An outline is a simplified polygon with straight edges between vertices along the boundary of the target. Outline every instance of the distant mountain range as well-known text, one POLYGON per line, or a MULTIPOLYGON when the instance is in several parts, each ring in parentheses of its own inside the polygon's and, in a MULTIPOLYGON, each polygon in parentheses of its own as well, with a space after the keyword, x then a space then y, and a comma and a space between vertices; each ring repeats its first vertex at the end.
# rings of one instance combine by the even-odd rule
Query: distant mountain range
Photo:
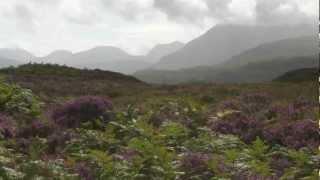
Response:
POLYGON ((233 83, 269 81, 286 72, 289 71, 302 68, 314 67, 318 67, 318 49, 317 45, 318 41, 315 37, 308 36, 277 41, 270 43, 263 44, 249 50, 245 51, 218 65, 206 66, 202 66, 173 71, 149 69, 149 70, 142 71, 135 73, 135 76, 141 80, 151 83, 162 83, 169 84, 193 82, 201 81, 202 82, 224 82, 233 83))
POLYGON ((23 62, 27 62, 35 58, 35 56, 29 52, 23 49, 17 48, 9 49, 11 48, 4 48, 0 49, 0 57, 3 58, 10 59, 23 62))
MULTIPOLYGON (((20 64, 29 62, 46 63, 53 63, 62 65, 66 65, 79 68, 100 69, 113 71, 127 74, 131 74, 137 71, 148 68, 154 63, 158 62, 161 58, 170 54, 183 47, 183 44, 179 42, 172 42, 174 43, 157 45, 145 56, 133 56, 118 48, 110 46, 101 46, 93 48, 88 50, 75 53, 69 52, 71 51, 61 50, 55 51, 44 57, 36 57, 30 53, 24 50, 20 49, 0 49, 0 57, 6 58, 22 62, 20 64)), ((13 62, 7 61, 1 65, 0 63, 0 67, 4 67, 10 65, 17 65, 17 62, 11 61, 13 62)))
POLYGON ((64 50, 58 50, 44 57, 36 57, 30 53, 22 49, 0 49, 0 67, 12 65, 16 65, 29 62, 46 63, 52 63, 80 68, 99 69, 113 71, 128 74, 133 74, 141 80, 152 83, 181 83, 198 81, 213 82, 252 82, 269 81, 288 71, 317 66, 315 60, 319 53, 318 46, 318 31, 314 26, 305 24, 296 25, 267 26, 257 25, 219 25, 215 26, 203 35, 185 44, 179 42, 175 42, 168 44, 156 45, 147 55, 141 56, 134 56, 116 47, 108 46, 100 46, 88 50, 75 53, 64 50))
POLYGON ((217 25, 203 35, 187 44, 181 49, 161 59, 160 62, 153 66, 153 69, 168 70, 176 70, 201 66, 213 65, 221 63, 245 51, 256 47, 262 44, 268 43, 284 39, 306 36, 312 36, 313 34, 315 38, 318 33, 316 28, 310 25, 294 25, 272 26, 225 25, 217 25))
POLYGON ((21 64, 21 62, 14 60, 1 57, 0 58, 0 67, 2 67, 15 66, 21 64))

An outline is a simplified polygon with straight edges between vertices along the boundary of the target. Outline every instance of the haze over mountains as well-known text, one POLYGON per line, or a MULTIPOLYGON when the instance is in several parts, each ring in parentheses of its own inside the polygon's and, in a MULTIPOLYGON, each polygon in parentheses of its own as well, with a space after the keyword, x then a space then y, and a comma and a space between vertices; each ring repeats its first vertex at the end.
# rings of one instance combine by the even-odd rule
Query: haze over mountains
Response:
POLYGON ((318 33, 315 27, 308 25, 293 25, 271 26, 264 26, 260 25, 256 26, 244 25, 217 25, 203 35, 187 44, 184 48, 162 59, 157 65, 153 66, 155 69, 170 70, 175 70, 192 67, 217 64, 227 60, 234 56, 239 54, 244 51, 255 47, 262 44, 279 40, 303 36, 315 35, 318 33))
POLYGON ((288 71, 303 68, 318 67, 318 40, 313 36, 306 36, 304 37, 286 39, 260 45, 252 49, 243 52, 220 64, 207 66, 201 66, 179 70, 161 70, 149 69, 135 73, 136 77, 144 81, 151 83, 162 83, 169 84, 193 82, 198 82, 202 81, 207 82, 228 82, 232 83, 236 82, 240 83, 247 82, 255 82, 268 81, 288 71))
MULTIPOLYGON (((24 50, 20 49, 0 49, 0 67, 11 65, 15 65, 29 62, 48 63, 52 63, 70 66, 79 68, 100 69, 107 70, 129 74, 133 74, 140 79, 152 83, 177 83, 195 81, 204 81, 235 82, 240 81, 253 82, 270 80, 280 73, 285 73, 281 70, 293 70, 296 68, 303 68, 316 66, 314 60, 318 52, 317 29, 311 25, 307 24, 299 24, 297 25, 276 25, 272 26, 254 25, 219 25, 215 26, 203 35, 191 41, 185 45, 179 42, 157 45, 146 55, 137 56, 131 55, 119 48, 110 46, 100 46, 88 50, 75 53, 64 50, 55 51, 44 57, 36 57, 24 50), (270 69, 266 70, 260 78, 251 78, 245 76, 254 76, 258 74, 250 74, 246 73, 249 67, 263 70, 262 65, 273 66, 278 66, 273 69, 282 68, 276 73, 270 69), (269 77, 265 77, 267 73, 274 74, 269 77), (301 59, 308 61, 304 64, 301 59)), ((252 72, 256 72, 253 68, 252 72)))
POLYGON ((124 51, 119 48, 114 47, 110 46, 101 46, 93 48, 88 50, 75 53, 65 50, 59 50, 55 51, 44 57, 36 57, 30 53, 24 50, 20 49, 0 49, 0 56, 9 59, 15 60, 11 64, 9 60, 6 60, 7 63, 3 63, 2 67, 6 66, 13 65, 21 64, 30 62, 45 63, 51 63, 70 66, 79 68, 100 69, 109 70, 123 73, 130 74, 143 69, 150 67, 153 63, 158 62, 161 58, 174 52, 181 48, 185 44, 178 42, 174 42, 169 44, 161 44, 156 46, 145 56, 135 56, 131 55, 124 51))

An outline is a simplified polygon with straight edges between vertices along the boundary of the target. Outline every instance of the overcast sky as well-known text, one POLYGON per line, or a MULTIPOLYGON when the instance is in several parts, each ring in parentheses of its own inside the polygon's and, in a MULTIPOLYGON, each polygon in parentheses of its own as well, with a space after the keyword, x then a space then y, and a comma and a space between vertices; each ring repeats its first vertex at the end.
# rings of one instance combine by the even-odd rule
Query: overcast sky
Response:
POLYGON ((66 49, 74 52, 91 48, 95 46, 104 45, 117 46, 133 54, 144 54, 157 43, 169 43, 175 41, 187 42, 202 34, 216 24, 223 23, 258 24, 276 24, 310 22, 315 23, 318 18, 319 9, 318 0, 1 0, 0 5, 0 47, 11 47, 23 48, 37 55, 45 55, 53 50, 66 49))

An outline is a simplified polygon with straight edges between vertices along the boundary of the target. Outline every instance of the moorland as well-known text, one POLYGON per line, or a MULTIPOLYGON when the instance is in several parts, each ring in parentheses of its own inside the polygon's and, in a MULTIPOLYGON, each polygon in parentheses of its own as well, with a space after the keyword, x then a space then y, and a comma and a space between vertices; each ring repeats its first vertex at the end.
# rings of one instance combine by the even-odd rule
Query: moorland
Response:
POLYGON ((319 158, 318 99, 317 69, 306 69, 287 73, 268 82, 252 83, 190 83, 175 85, 156 85, 148 84, 130 76, 108 71, 79 69, 59 65, 41 64, 28 64, 17 67, 0 69, 0 178, 5 179, 126 179, 213 179, 318 179, 319 158))

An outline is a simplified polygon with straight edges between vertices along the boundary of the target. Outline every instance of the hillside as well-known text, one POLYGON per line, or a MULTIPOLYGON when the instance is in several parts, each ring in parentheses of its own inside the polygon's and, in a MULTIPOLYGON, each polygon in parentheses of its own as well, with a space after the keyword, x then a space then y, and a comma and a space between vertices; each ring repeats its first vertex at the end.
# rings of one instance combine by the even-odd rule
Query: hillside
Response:
POLYGON ((288 58, 301 57, 312 56, 312 55, 316 56, 319 52, 318 47, 318 39, 314 36, 304 36, 306 37, 301 37, 282 40, 264 44, 260 45, 259 46, 241 53, 241 54, 237 55, 233 57, 229 60, 224 63, 220 64, 223 67, 229 67, 229 68, 242 66, 247 64, 251 62, 259 62, 277 58, 281 58, 283 59, 288 58))
POLYGON ((151 83, 178 83, 194 81, 219 82, 250 82, 269 81, 286 72, 291 70, 310 67, 315 67, 317 66, 315 57, 318 57, 317 38, 310 36, 306 36, 304 37, 290 38, 263 44, 234 56, 223 63, 211 66, 202 66, 174 71, 164 71, 155 69, 151 69, 135 73, 136 77, 144 81, 151 83), (308 59, 315 59, 312 61, 305 60, 306 62, 298 60, 300 57, 310 57, 308 59), (262 69, 266 63, 268 67, 274 65, 274 71, 272 67, 266 69, 262 69), (264 63, 268 61, 283 61, 278 63, 274 62, 264 63), (264 77, 260 77, 261 73, 265 74, 264 77), (246 79, 241 78, 248 76, 246 79), (255 69, 247 69, 250 67, 255 69), (267 77, 269 73, 271 77, 267 77), (292 64, 289 59, 292 59, 292 64))
POLYGON ((11 66, 15 66, 21 64, 21 62, 19 62, 19 61, 6 58, 0 57, 0 68, 8 67, 11 66))
POLYGON ((159 44, 157 45, 153 48, 150 51, 147 55, 146 58, 148 61, 157 62, 162 58, 173 53, 174 53, 182 48, 183 48, 184 44, 180 42, 171 42, 173 43, 165 44, 159 44))
POLYGON ((28 62, 35 58, 35 56, 31 53, 23 49, 15 48, 17 49, 4 48, 0 48, 0 57, 1 57, 18 61, 23 62, 28 62))
POLYGON ((308 57, 284 58, 278 58, 267 61, 257 62, 252 62, 242 66, 233 68, 200 67, 181 70, 179 71, 146 70, 146 71, 137 72, 134 76, 141 80, 149 83, 164 84, 172 84, 194 82, 205 82, 228 83, 246 83, 263 82, 270 81, 279 76, 289 71, 297 69, 314 67, 318 67, 318 56, 310 56, 308 57))
POLYGON ((172 54, 161 59, 159 63, 152 68, 163 70, 176 70, 186 68, 190 68, 198 66, 211 65, 218 64, 230 59, 244 51, 254 48, 262 44, 290 38, 314 35, 315 38, 317 33, 315 28, 310 25, 275 26, 258 26, 236 25, 217 25, 203 35, 187 44, 180 50, 172 54))
POLYGON ((26 65, 22 65, 16 68, 6 68, 0 70, 0 74, 5 76, 9 82, 14 82, 24 87, 32 90, 36 93, 44 96, 44 98, 48 98, 51 96, 70 96, 89 95, 87 94, 96 95, 102 94, 110 96, 116 96, 130 88, 134 94, 136 88, 142 87, 146 87, 146 84, 133 77, 114 72, 98 70, 83 70, 64 66, 45 64, 28 64, 26 65))
POLYGON ((317 68, 303 68, 305 69, 300 69, 288 72, 280 76, 273 80, 276 82, 300 82, 309 81, 313 81, 315 82, 319 77, 319 69, 317 68))

